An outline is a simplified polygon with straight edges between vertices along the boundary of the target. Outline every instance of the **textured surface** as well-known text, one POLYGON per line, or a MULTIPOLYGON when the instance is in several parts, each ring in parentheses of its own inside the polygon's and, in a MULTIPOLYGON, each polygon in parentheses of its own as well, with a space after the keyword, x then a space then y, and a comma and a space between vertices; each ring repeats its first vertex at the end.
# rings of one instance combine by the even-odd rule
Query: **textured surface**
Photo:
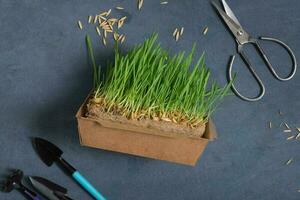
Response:
MULTIPOLYGON (((226 83, 226 68, 229 57, 235 50, 235 42, 218 17, 207 0, 195 1, 170 0, 169 4, 160 6, 159 1, 145 1, 142 11, 137 11, 135 1, 57 0, 0 0, 0 64, 1 68, 0 85, 0 124, 0 170, 1 176, 7 173, 7 168, 22 168, 26 174, 46 177, 68 188, 71 196, 75 199, 92 199, 55 165, 48 169, 39 159, 31 146, 30 138, 36 136, 45 137, 63 148, 65 158, 75 165, 109 199, 172 200, 225 199, 262 199, 266 200, 299 199, 300 173, 299 141, 288 141, 278 126, 284 120, 292 126, 300 126, 299 110, 300 106, 299 96, 300 78, 298 72, 293 80, 283 83, 274 79, 262 62, 253 54, 253 62, 264 80, 267 90, 264 99, 256 103, 244 102, 234 96, 227 97, 213 117, 219 132, 219 140, 209 144, 197 166, 190 167, 83 147, 79 145, 75 118, 75 114, 91 87, 91 71, 87 64, 87 59, 84 38, 86 32, 77 30, 76 20, 86 21, 86 16, 119 5, 127 8, 125 13, 113 11, 116 16, 127 14, 129 20, 123 30, 127 37, 124 47, 126 49, 139 42, 154 31, 158 31, 160 41, 171 53, 191 49, 192 43, 197 42, 197 53, 206 52, 206 59, 214 77, 222 84, 226 83), (170 36, 176 26, 185 26, 184 37, 176 44, 170 36), (209 27, 208 34, 204 37, 200 33, 205 26, 209 27), (295 158, 291 165, 286 166, 285 162, 291 157, 295 158), (277 126, 272 129, 267 128, 270 120, 277 126), (278 115, 278 109, 282 109, 283 116, 278 115)), ((300 42, 299 37, 300 23, 299 0, 271 0, 265 1, 227 0, 229 4, 247 30, 255 36, 262 35, 277 37, 289 44, 300 60, 300 42)), ((278 70, 286 75, 289 70, 288 55, 277 46, 263 43, 273 62, 278 64, 278 70)), ((250 94, 254 94, 257 90, 244 66, 236 63, 235 67, 238 72, 238 86, 250 94)), ((112 47, 104 48, 97 39, 94 28, 90 27, 99 63, 105 64, 113 55, 112 47)), ((0 200, 22 199, 19 193, 13 192, 9 194, 0 193, 0 200)))

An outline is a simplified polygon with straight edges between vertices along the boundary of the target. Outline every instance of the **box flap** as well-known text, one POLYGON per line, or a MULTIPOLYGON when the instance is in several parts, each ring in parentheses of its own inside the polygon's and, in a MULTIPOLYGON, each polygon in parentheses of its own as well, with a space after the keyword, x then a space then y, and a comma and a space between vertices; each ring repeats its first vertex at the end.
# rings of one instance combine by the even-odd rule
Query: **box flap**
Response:
POLYGON ((204 133, 203 137, 210 140, 213 140, 217 138, 217 131, 215 126, 212 120, 210 119, 209 119, 206 125, 205 133, 204 133))

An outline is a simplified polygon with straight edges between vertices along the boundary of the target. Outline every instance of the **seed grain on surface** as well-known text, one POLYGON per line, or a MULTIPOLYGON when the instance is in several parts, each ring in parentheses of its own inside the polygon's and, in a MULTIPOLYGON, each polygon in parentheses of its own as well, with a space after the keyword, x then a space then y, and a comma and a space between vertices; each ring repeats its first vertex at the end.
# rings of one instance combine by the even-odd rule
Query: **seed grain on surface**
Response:
POLYGON ((205 27, 203 31, 203 35, 206 35, 208 32, 208 27, 205 27))
POLYGON ((83 26, 80 20, 78 20, 78 26, 82 31, 83 27, 83 26))

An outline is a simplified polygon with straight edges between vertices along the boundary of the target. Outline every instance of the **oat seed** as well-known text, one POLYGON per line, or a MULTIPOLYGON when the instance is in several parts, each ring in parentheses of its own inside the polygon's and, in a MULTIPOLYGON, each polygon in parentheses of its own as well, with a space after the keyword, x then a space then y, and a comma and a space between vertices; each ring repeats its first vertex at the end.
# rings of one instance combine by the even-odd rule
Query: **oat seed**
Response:
POLYGON ((180 34, 181 35, 182 35, 184 31, 184 27, 181 27, 180 34))
POLYGON ((205 27, 203 31, 203 35, 206 35, 208 31, 208 27, 205 27))
POLYGON ((141 9, 143 5, 143 0, 138 0, 138 10, 142 10, 141 9))
POLYGON ((285 125, 287 129, 290 129, 289 125, 286 123, 283 124, 285 125))
POLYGON ((286 165, 288 165, 292 163, 293 159, 292 157, 291 159, 289 159, 286 163, 286 165))
POLYGON ((119 35, 118 33, 113 33, 114 40, 117 41, 118 41, 119 35))
POLYGON ((105 21, 106 21, 108 20, 104 17, 100 15, 99 14, 99 18, 100 18, 105 21))
POLYGON ((294 139, 295 136, 291 136, 286 139, 286 140, 290 140, 294 139))
POLYGON ((107 21, 103 21, 100 25, 100 27, 102 27, 106 25, 107 25, 107 21))
POLYGON ((88 23, 91 23, 92 22, 92 18, 91 14, 88 18, 88 23))
POLYGON ((178 30, 176 33, 175 40, 178 41, 179 40, 180 32, 178 30))
POLYGON ((98 19, 98 15, 97 14, 94 18, 93 23, 95 24, 96 23, 98 19))
POLYGON ((104 46, 106 46, 107 42, 106 44, 106 40, 104 36, 102 39, 102 41, 104 46))
POLYGON ((83 26, 80 20, 79 19, 78 24, 79 27, 82 31, 83 27, 83 26))
POLYGON ((176 33, 177 33, 178 29, 176 28, 173 33, 173 37, 175 37, 176 33))
POLYGON ((106 10, 105 12, 100 13, 99 16, 106 16, 107 14, 106 10))
POLYGON ((126 21, 124 20, 128 17, 125 16, 119 19, 122 21, 126 21))
POLYGON ((119 20, 118 23, 118 27, 117 25, 118 29, 122 27, 124 22, 123 20, 119 20))
POLYGON ((125 41, 125 37, 124 34, 121 40, 121 44, 122 43, 125 41))
POLYGON ((110 12, 111 14, 111 9, 109 9, 106 14, 106 16, 109 16, 110 12))
POLYGON ((98 26, 97 25, 96 30, 98 35, 101 36, 101 32, 98 26))

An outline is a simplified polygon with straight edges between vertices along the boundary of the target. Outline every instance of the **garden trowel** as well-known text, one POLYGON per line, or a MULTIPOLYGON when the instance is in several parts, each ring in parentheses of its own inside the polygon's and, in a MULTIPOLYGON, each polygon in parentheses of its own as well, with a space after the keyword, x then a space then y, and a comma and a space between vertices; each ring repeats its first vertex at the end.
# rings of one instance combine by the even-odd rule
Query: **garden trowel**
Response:
POLYGON ((34 138, 34 145, 37 151, 37 152, 44 163, 48 166, 50 166, 55 162, 60 165, 63 169, 65 169, 67 173, 71 176, 92 196, 97 200, 106 200, 96 188, 90 183, 71 165, 65 160, 62 158, 62 154, 63 154, 62 150, 50 142, 46 140, 39 138, 34 138))
POLYGON ((67 196, 67 189, 48 180, 44 178, 40 177, 29 177, 29 180, 30 182, 37 191, 46 197, 50 200, 72 200, 71 198, 67 196))

